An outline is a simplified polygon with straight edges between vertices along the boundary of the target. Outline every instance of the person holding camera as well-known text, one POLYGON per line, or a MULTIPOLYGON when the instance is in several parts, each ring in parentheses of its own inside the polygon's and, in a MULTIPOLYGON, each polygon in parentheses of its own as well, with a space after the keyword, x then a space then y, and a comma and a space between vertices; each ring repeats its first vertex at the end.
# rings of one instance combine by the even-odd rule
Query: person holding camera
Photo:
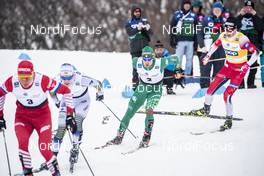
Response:
MULTIPOLYGON (((262 44, 262 38, 263 24, 261 19, 257 14, 257 13, 254 8, 254 4, 255 3, 250 0, 246 0, 245 2, 245 6, 240 10, 240 14, 237 18, 238 22, 238 28, 243 34, 247 36, 252 43, 260 50, 262 49, 261 42, 262 44)), ((250 88, 256 88, 255 81, 255 76, 257 72, 257 68, 250 70, 247 80, 247 87, 250 88)), ((251 65, 251 67, 255 67, 259 65, 256 60, 256 62, 255 63, 251 65)), ((244 80, 239 88, 245 88, 245 85, 244 80)), ((250 58, 249 56, 248 59, 250 58)))
MULTIPOLYGON (((149 44, 150 40, 151 40, 151 36, 153 33, 149 23, 147 19, 146 18, 142 18, 142 11, 140 7, 136 5, 133 5, 131 9, 131 19, 128 20, 125 26, 126 31, 128 35, 129 42, 130 48, 130 53, 133 59, 135 57, 140 57, 142 54, 142 49, 149 44)), ((137 70, 133 68, 132 80, 133 86, 132 85, 134 92, 139 82, 137 70)))

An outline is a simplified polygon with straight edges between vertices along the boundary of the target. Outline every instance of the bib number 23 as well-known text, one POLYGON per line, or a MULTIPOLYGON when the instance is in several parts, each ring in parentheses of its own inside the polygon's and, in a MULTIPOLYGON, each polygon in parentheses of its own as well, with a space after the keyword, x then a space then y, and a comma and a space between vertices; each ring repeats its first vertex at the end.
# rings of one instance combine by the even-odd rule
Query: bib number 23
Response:
POLYGON ((27 99, 27 103, 30 105, 33 104, 33 100, 31 99, 27 99))

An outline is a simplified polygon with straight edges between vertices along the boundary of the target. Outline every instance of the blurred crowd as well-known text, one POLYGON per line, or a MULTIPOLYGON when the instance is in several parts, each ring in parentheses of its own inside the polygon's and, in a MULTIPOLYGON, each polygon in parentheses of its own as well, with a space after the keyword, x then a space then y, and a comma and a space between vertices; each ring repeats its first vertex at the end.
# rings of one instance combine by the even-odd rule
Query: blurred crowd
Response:
MULTIPOLYGON (((171 16, 170 23, 170 41, 167 41, 176 53, 170 53, 168 48, 164 48, 164 45, 161 41, 163 40, 154 41, 154 45, 156 57, 165 57, 174 54, 180 59, 181 65, 181 71, 185 78, 173 78, 175 71, 175 65, 168 65, 164 73, 164 82, 168 94, 175 94, 174 89, 174 84, 179 85, 184 88, 185 85, 191 83, 198 82, 201 88, 207 88, 215 75, 222 67, 225 61, 226 53, 222 47, 218 48, 211 58, 213 61, 206 65, 203 65, 201 60, 209 50, 212 44, 224 30, 224 22, 230 17, 234 17, 236 20, 238 31, 246 35, 253 44, 262 52, 264 47, 263 41, 264 39, 263 33, 264 19, 260 17, 255 9, 255 3, 251 0, 245 0, 244 5, 241 9, 238 15, 231 14, 229 10, 230 7, 225 7, 223 0, 214 0, 211 7, 211 11, 208 15, 203 13, 203 2, 200 0, 182 0, 181 4, 181 8, 176 10, 171 16), (193 61, 195 54, 199 59, 200 65, 200 75, 193 75, 193 61), (185 58, 185 62, 181 61, 185 58)), ((127 22, 125 27, 129 40, 130 51, 132 58, 141 56, 142 52, 142 48, 150 44, 153 33, 151 23, 145 17, 142 17, 142 7, 135 5, 131 9, 131 17, 127 22)), ((264 67, 262 67, 264 62, 264 56, 262 54, 259 60, 254 63, 246 79, 241 84, 239 88, 241 89, 248 88, 257 88, 255 82, 258 69, 259 67, 261 71, 261 78, 262 87, 264 87, 264 67)), ((138 83, 138 76, 135 68, 133 71, 133 77, 132 81, 135 88, 138 83)), ((250 53, 247 58, 250 59, 250 53)))

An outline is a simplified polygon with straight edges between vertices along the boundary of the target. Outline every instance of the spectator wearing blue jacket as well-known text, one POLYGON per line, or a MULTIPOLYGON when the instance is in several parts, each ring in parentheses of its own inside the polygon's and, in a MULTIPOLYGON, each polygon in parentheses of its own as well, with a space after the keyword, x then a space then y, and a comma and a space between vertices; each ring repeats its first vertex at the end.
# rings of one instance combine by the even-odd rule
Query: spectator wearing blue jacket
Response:
MULTIPOLYGON (((168 64, 164 71, 164 77, 163 84, 166 85, 167 94, 169 95, 173 95, 177 94, 173 91, 173 87, 174 83, 177 83, 178 79, 175 79, 174 76, 177 70, 178 73, 179 72, 182 70, 179 68, 175 68, 178 67, 174 64, 168 64)), ((170 55, 169 51, 165 48, 164 49, 164 45, 158 40, 155 45, 155 54, 156 58, 166 57, 170 56, 170 55)))
MULTIPOLYGON (((182 3, 181 10, 177 10, 174 14, 171 20, 170 24, 171 28, 170 39, 170 43, 171 47, 176 49, 176 54, 179 58, 181 62, 185 54, 186 58, 186 62, 184 74, 187 75, 191 75, 192 71, 193 57, 194 46, 194 42, 196 38, 196 34, 195 30, 197 23, 197 19, 196 14, 192 12, 191 5, 191 1, 189 0, 183 0, 182 3)), ((185 79, 187 84, 189 79, 185 79)))

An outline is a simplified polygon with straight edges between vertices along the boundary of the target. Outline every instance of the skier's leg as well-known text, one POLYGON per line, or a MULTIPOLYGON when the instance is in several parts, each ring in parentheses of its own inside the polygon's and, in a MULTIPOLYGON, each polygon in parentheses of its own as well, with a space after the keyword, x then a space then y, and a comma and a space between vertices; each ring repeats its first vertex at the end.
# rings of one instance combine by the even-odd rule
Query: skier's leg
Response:
POLYGON ((58 163, 56 157, 53 153, 51 149, 52 149, 52 145, 51 147, 52 141, 51 137, 52 135, 52 129, 51 116, 50 112, 46 112, 46 113, 41 114, 39 118, 36 120, 35 118, 32 122, 32 123, 37 132, 39 136, 39 142, 38 140, 39 145, 39 149, 42 155, 45 159, 47 163, 47 166, 49 170, 52 174, 52 176, 60 176, 59 168, 58 163))
POLYGON ((20 161, 22 165, 24 175, 27 176, 31 176, 32 172, 31 156, 30 155, 28 150, 29 140, 30 137, 33 131, 33 129, 32 125, 22 118, 16 116, 15 123, 15 131, 18 142, 19 148, 19 155, 20 161))
POLYGON ((232 96, 239 86, 232 84, 230 84, 226 89, 223 95, 224 96, 224 100, 226 108, 226 116, 233 116, 233 112, 232 99, 231 100, 232 96))
POLYGON ((136 89, 136 90, 133 95, 130 99, 127 110, 121 121, 118 131, 117 136, 112 140, 108 142, 116 145, 121 144, 125 131, 128 126, 131 119, 137 111, 144 103, 147 95, 146 94, 146 86, 139 84, 136 89))
POLYGON ((123 132, 128 126, 131 119, 137 111, 144 103, 147 95, 146 94, 146 86, 140 84, 137 88, 135 92, 131 98, 129 102, 127 110, 122 120, 120 125, 119 132, 123 132))
POLYGON ((212 82, 211 82, 209 86, 206 94, 205 97, 204 107, 200 109, 191 111, 191 115, 192 114, 200 116, 208 115, 210 113, 210 109, 213 99, 213 94, 223 85, 229 80, 226 76, 228 74, 228 70, 227 67, 224 66, 218 73, 214 78, 212 82))
POLYGON ((227 129, 230 129, 232 126, 233 108, 232 101, 232 97, 235 92, 239 87, 239 86, 244 79, 245 74, 239 74, 241 73, 237 71, 233 71, 231 79, 230 84, 226 89, 224 93, 224 100, 226 108, 226 117, 228 118, 225 122, 220 128, 221 131, 223 131, 227 129))
POLYGON ((147 147, 150 140, 153 126, 154 122, 154 120, 153 111, 158 104, 162 95, 162 86, 160 85, 156 85, 158 86, 153 86, 152 92, 148 93, 146 107, 145 106, 146 110, 145 127, 144 136, 143 134, 142 142, 139 144, 143 147, 147 147))
POLYGON ((72 161, 77 164, 79 152, 79 145, 80 145, 82 141, 83 129, 83 122, 86 117, 89 110, 90 105, 90 101, 89 97, 84 96, 84 97, 77 100, 75 100, 76 104, 75 107, 75 111, 76 115, 75 119, 77 126, 77 131, 71 135, 73 135, 73 145, 71 150, 70 161, 72 161))
POLYGON ((84 96, 80 99, 74 101, 76 101, 75 110, 76 115, 75 119, 77 126, 77 133, 75 134, 73 134, 73 144, 77 144, 77 145, 81 144, 82 140, 83 130, 83 122, 87 115, 89 111, 90 107, 90 100, 89 95, 85 96, 84 96))
MULTIPOLYGON (((208 88, 207 92, 205 96, 205 102, 204 104, 208 106, 211 106, 213 100, 213 96, 215 92, 229 80, 230 79, 226 78, 224 74, 220 73, 220 74, 218 73, 214 78, 212 82, 210 84, 208 88)), ((210 112, 210 109, 209 110, 210 112)))
POLYGON ((61 102, 59 115, 58 122, 58 128, 56 133, 52 140, 52 149, 53 153, 57 156, 60 149, 61 143, 62 145, 64 134, 65 136, 66 128, 66 106, 63 100, 61 102))
POLYGON ((238 85, 235 85, 231 83, 230 84, 227 88, 224 93, 224 100, 226 108, 226 115, 227 119, 224 124, 225 125, 220 126, 220 130, 223 131, 227 129, 230 129, 232 126, 233 109, 232 100, 232 96, 234 93, 239 87, 238 85))

